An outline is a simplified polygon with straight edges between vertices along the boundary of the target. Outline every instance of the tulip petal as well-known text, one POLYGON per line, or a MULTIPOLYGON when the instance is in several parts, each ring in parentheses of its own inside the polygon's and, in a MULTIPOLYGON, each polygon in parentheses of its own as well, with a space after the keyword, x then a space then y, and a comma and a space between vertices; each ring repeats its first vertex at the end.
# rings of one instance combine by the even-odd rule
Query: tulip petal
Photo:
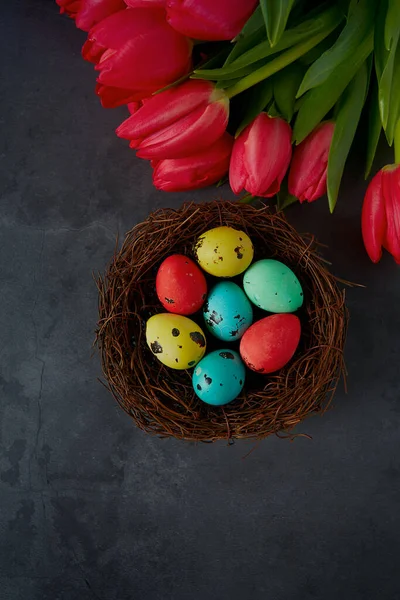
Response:
POLYGON ((291 130, 289 124, 282 119, 269 117, 266 113, 261 113, 250 127, 248 138, 245 144, 244 164, 248 175, 246 186, 246 190, 255 196, 271 197, 277 193, 289 165, 292 151, 291 142, 291 130))
POLYGON ((208 105, 205 109, 201 107, 191 113, 187 116, 158 132, 145 138, 139 146, 137 155, 142 158, 152 159, 175 158, 183 158, 206 148, 220 137, 225 132, 228 120, 227 101, 219 101, 208 105))
POLYGON ((65 14, 71 18, 75 19, 78 12, 81 6, 81 0, 56 0, 57 5, 60 7, 60 14, 65 14))
POLYGON ((382 171, 379 171, 370 182, 364 200, 362 211, 362 234, 365 247, 368 254, 373 263, 377 263, 381 259, 382 253, 382 245, 385 238, 387 225, 387 219, 383 197, 382 182, 382 171))
POLYGON ((335 126, 333 122, 325 122, 319 126, 302 142, 295 148, 289 174, 288 183, 289 193, 297 197, 301 202, 306 201, 310 202, 315 200, 326 193, 326 184, 327 166, 330 146, 335 126))
POLYGON ((95 93, 99 96, 101 103, 104 108, 114 108, 123 105, 127 104, 130 102, 138 101, 146 92, 133 93, 132 90, 128 89, 106 86, 96 83, 95 93))
POLYGON ((393 256, 397 264, 400 264, 400 167, 396 166, 385 167, 382 171, 382 194, 385 202, 386 216, 386 232, 383 245, 393 256))
POLYGON ((245 188, 247 177, 247 172, 244 163, 245 144, 248 134, 248 128, 246 128, 235 141, 233 147, 229 170, 229 181, 232 191, 237 195, 245 188))
POLYGON ((192 156, 179 159, 167 159, 159 161, 152 161, 152 165, 154 169, 153 176, 153 182, 156 188, 166 191, 181 191, 201 188, 213 184, 223 177, 228 170, 233 139, 229 134, 225 133, 222 137, 204 151, 196 154, 192 156))
POLYGON ((198 80, 191 80, 154 96, 148 100, 142 110, 126 120, 117 128, 116 132, 119 137, 126 139, 145 137, 150 135, 170 125, 189 114, 194 110, 202 106, 205 107, 209 102, 213 89, 212 83, 198 80))
POLYGON ((77 13, 75 22, 77 27, 82 30, 88 31, 95 25, 112 14, 117 12, 126 8, 126 6, 123 0, 84 0, 80 3, 80 7, 77 13))
POLYGON ((146 28, 151 27, 151 21, 156 22, 161 18, 157 11, 147 11, 143 9, 126 9, 117 12, 102 20, 89 31, 88 40, 89 41, 104 49, 112 49, 117 50, 130 40, 134 36, 139 35, 141 27, 146 28))
POLYGON ((105 48, 94 40, 89 38, 85 43, 82 48, 82 56, 86 61, 91 62, 97 64, 100 60, 105 50, 105 48))
MULTIPOLYGON (((98 79, 101 84, 120 87, 147 89, 152 92, 156 91, 162 87, 169 84, 188 72, 191 64, 191 43, 166 24, 162 27, 152 28, 132 38, 116 51, 108 51, 104 53, 96 67, 100 72, 98 79), (151 50, 159 44, 164 50, 155 57, 151 50)), ((127 9, 133 11, 143 9, 127 9)))
POLYGON ((191 38, 203 40, 231 40, 239 34, 245 23, 251 15, 257 4, 257 0, 222 0, 195 0, 167 0, 166 4, 167 12, 167 21, 177 30, 191 38))
POLYGON ((164 7, 165 5, 166 0, 125 0, 126 5, 129 7, 135 8, 140 7, 150 7, 155 6, 160 7, 164 7))

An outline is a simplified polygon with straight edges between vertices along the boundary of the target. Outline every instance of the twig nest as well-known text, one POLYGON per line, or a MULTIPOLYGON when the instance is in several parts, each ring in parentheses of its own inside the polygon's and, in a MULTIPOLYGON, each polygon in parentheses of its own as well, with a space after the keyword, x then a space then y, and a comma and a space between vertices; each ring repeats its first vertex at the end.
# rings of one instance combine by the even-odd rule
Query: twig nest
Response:
MULTIPOLYGON (((343 354, 347 325, 347 313, 343 292, 338 289, 337 282, 317 253, 314 239, 304 238, 288 223, 282 213, 273 213, 266 207, 261 208, 224 201, 214 201, 206 204, 186 203, 179 210, 167 209, 157 210, 127 234, 121 249, 116 252, 104 276, 99 278, 99 319, 97 337, 107 386, 119 404, 133 419, 139 427, 149 433, 195 441, 214 441, 219 439, 262 438, 274 433, 288 433, 309 414, 326 411, 344 369, 343 354), (275 373, 265 375, 247 370, 244 386, 237 399, 229 404, 215 406, 201 401, 192 387, 193 369, 183 370, 170 369, 157 360, 146 343, 146 322, 155 315, 165 311, 157 296, 155 284, 158 268, 169 255, 178 254, 195 259, 195 242, 207 229, 228 226, 247 233, 254 247, 254 261, 269 259, 279 260, 289 267, 298 279, 304 294, 304 302, 296 314, 302 323, 300 343, 291 361, 275 373)), ((207 351, 214 351, 227 344, 215 339, 207 341, 207 351)), ((206 331, 201 313, 190 316, 206 331)), ((229 345, 233 352, 238 352, 240 340, 229 345)), ((266 317, 266 313, 253 306, 260 313, 257 318, 266 317)))

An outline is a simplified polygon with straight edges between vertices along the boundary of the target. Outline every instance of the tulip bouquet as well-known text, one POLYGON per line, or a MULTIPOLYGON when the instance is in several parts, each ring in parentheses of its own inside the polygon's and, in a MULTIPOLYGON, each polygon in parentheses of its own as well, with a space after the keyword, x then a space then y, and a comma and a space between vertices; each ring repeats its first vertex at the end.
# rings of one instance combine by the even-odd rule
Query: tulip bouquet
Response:
POLYGON ((295 201, 311 202, 327 193, 330 210, 334 210, 346 161, 361 119, 368 120, 368 139, 365 155, 365 175, 369 175, 382 129, 390 147, 394 145, 395 163, 378 172, 369 185, 362 212, 362 232, 367 252, 374 262, 379 261, 384 246, 400 264, 400 100, 400 0, 338 0, 334 2, 319 2, 308 0, 134 0, 56 0, 59 5, 89 35, 82 51, 83 57, 94 64, 98 73, 96 91, 104 107, 127 105, 131 115, 117 128, 117 136, 128 140, 138 157, 152 161, 154 186, 169 191, 191 190, 229 179, 231 189, 245 201, 255 197, 277 197, 278 207, 283 208, 295 201))

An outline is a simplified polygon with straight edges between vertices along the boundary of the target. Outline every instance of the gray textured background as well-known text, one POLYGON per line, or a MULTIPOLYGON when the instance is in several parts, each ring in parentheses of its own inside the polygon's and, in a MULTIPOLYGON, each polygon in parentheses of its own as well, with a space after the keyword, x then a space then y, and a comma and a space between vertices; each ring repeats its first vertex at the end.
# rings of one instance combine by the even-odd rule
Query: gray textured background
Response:
MULTIPOLYGON (((370 264, 361 246, 358 215, 365 187, 360 170, 349 168, 337 213, 330 219, 325 200, 289 211, 289 219, 302 231, 311 231, 330 247, 325 251, 335 273, 368 286, 347 292, 352 317, 347 346, 348 394, 338 391, 332 410, 322 418, 311 418, 298 429, 312 435, 313 441, 300 437, 292 443, 274 438, 263 441, 247 459, 252 443, 201 445, 151 438, 137 430, 97 381, 100 361, 90 356, 98 304, 91 271, 102 270, 112 254, 116 232, 123 233, 158 206, 179 206, 185 195, 168 195, 152 189, 150 168, 112 134, 126 114, 125 109, 104 111, 93 94, 94 72, 78 55, 85 36, 67 18, 61 18, 52 0, 2 1, 0 46, 1 84, 0 333, 1 451, 0 460, 0 597, 5 600, 204 600, 308 600, 392 600, 400 597, 398 567, 400 544, 399 431, 400 273, 389 256, 377 267, 370 264)), ((207 191, 192 195, 198 200, 214 193, 207 191)))

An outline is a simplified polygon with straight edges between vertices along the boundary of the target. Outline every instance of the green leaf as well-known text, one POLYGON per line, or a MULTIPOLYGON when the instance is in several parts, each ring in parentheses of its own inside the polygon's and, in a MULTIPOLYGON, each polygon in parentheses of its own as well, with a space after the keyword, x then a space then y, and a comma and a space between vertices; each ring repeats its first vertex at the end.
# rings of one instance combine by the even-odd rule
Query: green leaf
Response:
POLYGON ((221 80, 215 83, 217 89, 226 89, 234 85, 240 81, 242 79, 240 78, 234 78, 236 79, 226 80, 221 80))
MULTIPOLYGON (((381 76, 378 80, 379 82, 379 103, 382 122, 385 132, 387 128, 390 110, 391 96, 392 98, 391 90, 395 66, 395 62, 400 34, 400 4, 398 0, 394 5, 393 0, 389 0, 385 21, 384 30, 384 39, 386 54, 383 49, 380 53, 380 59, 384 66, 381 76), (394 23, 390 22, 394 19, 394 23)), ((382 26, 382 20, 379 25, 382 26)), ((382 39, 379 43, 382 44, 382 39)))
POLYGON ((387 51, 390 51, 395 40, 398 39, 400 24, 400 5, 399 0, 389 0, 384 30, 384 41, 387 51))
MULTIPOLYGON (((226 76, 217 79, 218 87, 222 87, 224 88, 229 87, 228 83, 233 81, 231 80, 238 80, 244 77, 265 65, 268 61, 264 59, 246 67, 244 67, 235 71, 234 75, 226 76)), ((192 78, 196 79, 200 78, 196 75, 193 75, 192 78)))
POLYGON ((375 4, 369 0, 360 0, 352 11, 344 28, 335 43, 318 59, 309 68, 305 75, 298 92, 298 96, 302 95, 307 91, 325 82, 333 71, 346 61, 351 61, 354 53, 364 38, 373 31, 374 23, 375 4))
POLYGON ((327 175, 327 189, 330 211, 333 212, 337 199, 344 168, 356 131, 364 104, 365 97, 368 79, 367 67, 365 63, 363 65, 346 89, 339 102, 334 132, 329 153, 327 175))
POLYGON ((255 31, 238 40, 235 44, 233 48, 225 61, 224 66, 227 66, 233 62, 241 56, 246 52, 253 48, 265 40, 266 36, 265 27, 264 23, 255 30, 255 31))
POLYGON ((152 95, 156 95, 162 92, 172 88, 182 83, 188 79, 192 75, 189 73, 182 76, 178 79, 171 83, 161 88, 154 92, 153 93, 152 95))
POLYGON ((280 192, 278 195, 277 207, 279 211, 283 211, 284 209, 297 202, 299 202, 298 198, 289 193, 285 196, 282 196, 280 192))
POLYGON ((376 74, 378 82, 379 82, 386 64, 389 53, 384 44, 384 32, 386 17, 388 6, 388 0, 381 0, 377 13, 375 27, 374 53, 376 74))
POLYGON ((265 109, 272 99, 273 95, 273 87, 271 79, 268 79, 249 89, 244 99, 244 103, 246 107, 244 116, 236 132, 235 137, 238 137, 243 130, 248 125, 265 109))
POLYGON ((334 44, 338 36, 337 28, 328 36, 321 42, 302 57, 299 61, 302 64, 307 67, 313 63, 327 50, 334 44))
POLYGON ((227 46, 223 48, 213 56, 201 65, 202 70, 203 69, 211 69, 219 67, 224 61, 227 57, 229 55, 230 49, 229 45, 228 44, 227 46))
POLYGON ((282 117, 282 116, 275 102, 273 102, 270 106, 268 110, 268 113, 270 117, 282 117))
POLYGON ((304 68, 297 63, 293 63, 284 69, 278 72, 273 78, 274 96, 275 102, 284 119, 290 122, 293 116, 295 107, 296 94, 304 74, 304 68))
POLYGON ((392 78, 387 122, 385 132, 387 140, 390 146, 392 146, 397 122, 400 117, 400 43, 398 43, 394 62, 394 66, 392 78))
POLYGON ((268 41, 261 42, 243 54, 237 59, 221 68, 212 70, 198 69, 194 70, 194 78, 199 78, 212 80, 227 79, 235 77, 238 70, 248 66, 260 60, 265 59, 302 42, 310 39, 326 31, 328 33, 322 37, 321 41, 339 24, 342 19, 342 14, 336 6, 331 6, 322 12, 318 13, 312 18, 308 19, 292 29, 285 31, 278 43, 272 48, 268 41))
POLYGON ((234 41, 234 45, 225 61, 224 66, 228 65, 244 53, 263 41, 265 40, 266 36, 265 26, 260 5, 256 9, 244 26, 240 33, 234 41))
POLYGON ((282 182, 280 189, 277 195, 277 207, 278 211, 283 210, 292 204, 298 202, 298 198, 288 192, 288 176, 286 176, 282 182))
POLYGON ((372 32, 363 40, 353 55, 352 60, 345 63, 334 69, 326 81, 317 87, 310 90, 304 96, 305 100, 300 106, 294 127, 293 137, 298 145, 321 121, 334 106, 361 66, 365 61, 373 49, 373 37, 372 32))
POLYGON ((289 15, 295 0, 260 0, 260 3, 269 41, 271 46, 275 46, 281 37, 285 29, 289 15))
POLYGON ((368 130, 367 153, 365 173, 365 178, 368 177, 371 170, 379 140, 382 129, 379 107, 378 88, 377 82, 374 83, 371 94, 368 115, 368 130))
POLYGON ((259 4, 247 21, 239 34, 236 38, 236 42, 242 41, 244 38, 248 37, 256 32, 264 26, 264 22, 263 17, 262 10, 259 4))
POLYGON ((400 164, 400 120, 398 120, 398 121, 395 128, 394 139, 394 146, 395 162, 396 164, 400 164))

